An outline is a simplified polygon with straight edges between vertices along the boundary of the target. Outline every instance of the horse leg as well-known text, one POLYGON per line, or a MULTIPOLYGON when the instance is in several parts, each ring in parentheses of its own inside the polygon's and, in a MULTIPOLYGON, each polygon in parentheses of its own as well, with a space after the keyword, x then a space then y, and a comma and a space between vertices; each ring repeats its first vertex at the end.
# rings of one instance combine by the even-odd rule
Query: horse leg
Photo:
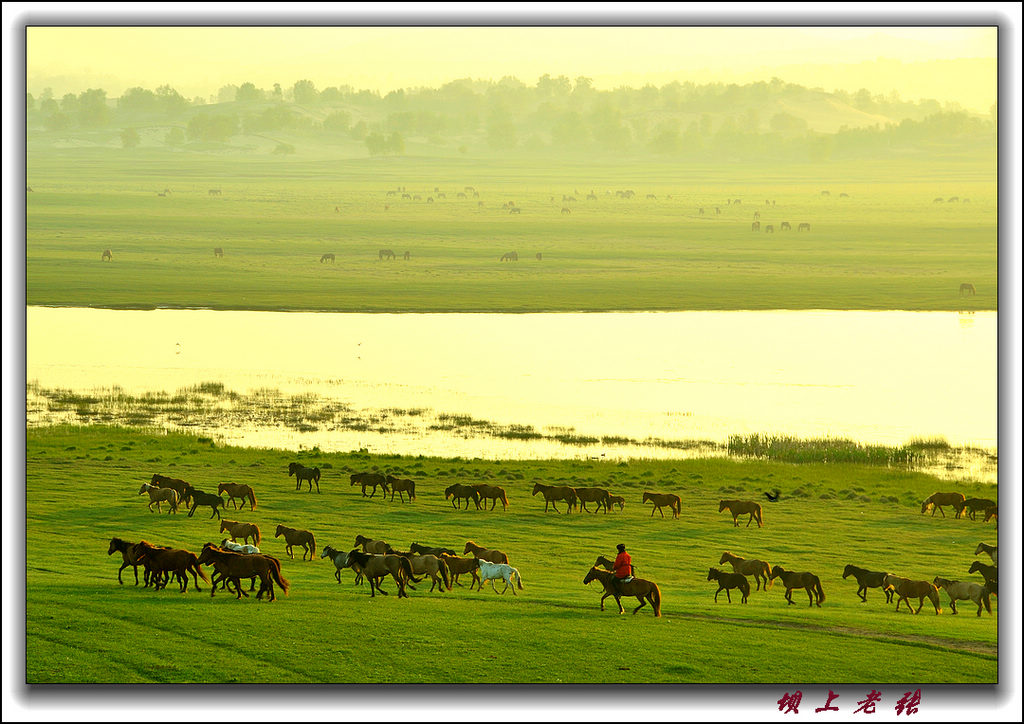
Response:
POLYGON ((857 592, 863 602, 866 602, 866 593, 867 587, 868 586, 864 585, 857 592))
MULTIPOLYGON (((809 607, 814 605, 814 594, 811 586, 807 586, 806 589, 809 599, 809 607)), ((819 606, 820 608, 820 603, 819 606)))
POLYGON ((639 595, 635 597, 640 601, 640 605, 636 607, 633 611, 634 615, 642 608, 646 605, 647 601, 641 596, 639 595))
POLYGON ((735 514, 733 515, 734 519, 734 527, 738 527, 738 518, 737 514, 735 514))
MULTIPOLYGON (((951 597, 950 600, 950 606, 953 614, 956 615, 957 613, 955 600, 951 597)), ((980 614, 980 606, 979 608, 979 616, 980 614)))

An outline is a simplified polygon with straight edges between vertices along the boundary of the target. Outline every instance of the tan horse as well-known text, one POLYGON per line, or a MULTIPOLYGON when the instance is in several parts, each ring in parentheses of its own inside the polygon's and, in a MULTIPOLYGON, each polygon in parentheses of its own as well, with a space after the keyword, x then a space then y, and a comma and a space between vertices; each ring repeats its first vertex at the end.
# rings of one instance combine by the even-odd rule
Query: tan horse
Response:
POLYGON ((569 507, 567 512, 571 512, 576 503, 577 499, 575 488, 568 486, 551 486, 542 484, 538 482, 534 486, 532 494, 534 496, 539 492, 543 494, 545 501, 545 512, 547 512, 549 503, 556 513, 558 512, 555 502, 559 500, 565 501, 569 507))
POLYGON ((957 614, 956 600, 970 600, 977 605, 977 616, 980 618, 983 606, 991 615, 990 590, 985 586, 971 582, 953 581, 936 576, 932 582, 937 588, 946 590, 950 600, 950 605, 953 615, 957 614))
POLYGON ((717 597, 722 590, 726 590, 727 594, 727 599, 731 604, 730 590, 734 588, 739 589, 742 595, 742 603, 747 603, 750 591, 749 583, 744 575, 737 572, 730 573, 724 572, 712 567, 709 570, 707 581, 717 581, 719 586, 715 594, 715 601, 717 604, 717 597))
POLYGON ((383 540, 372 539, 358 534, 355 539, 354 545, 361 547, 363 552, 376 555, 383 555, 397 552, 387 543, 383 540))
POLYGON ((926 581, 914 581, 906 578, 890 575, 886 575, 885 580, 886 587, 891 586, 898 596, 896 611, 898 612, 900 604, 904 599, 907 603, 908 610, 915 614, 919 614, 925 598, 929 599, 933 604, 937 616, 941 611, 940 601, 937 587, 933 583, 926 581), (919 607, 917 611, 913 611, 910 599, 915 597, 919 599, 919 607))
POLYGON ((809 599, 809 607, 816 604, 819 608, 825 597, 819 577, 809 572, 799 573, 785 570, 780 566, 773 566, 771 573, 771 578, 780 578, 786 588, 785 597, 789 605, 794 605, 792 598, 792 590, 802 588, 806 589, 809 599))
POLYGON ((755 518, 760 529, 763 525, 762 509, 759 503, 747 500, 720 500, 719 513, 728 509, 732 515, 734 520, 734 527, 738 527, 738 516, 742 514, 749 514, 747 528, 755 518))
POLYGON ((293 550, 293 546, 300 545, 304 547, 303 558, 304 561, 307 551, 310 555, 310 562, 314 559, 316 547, 315 537, 310 531, 290 528, 280 524, 276 528, 275 538, 284 536, 286 545, 285 549, 290 558, 294 559, 293 550))
POLYGON ((984 543, 979 543, 974 554, 977 556, 983 552, 989 555, 993 562, 993 564, 997 565, 998 547, 989 545, 984 543))
POLYGON ((605 591, 601 599, 601 610, 604 611, 604 600, 609 596, 614 596, 620 610, 620 614, 625 613, 620 600, 620 596, 635 596, 640 603, 633 611, 634 616, 648 602, 654 610, 655 617, 661 617, 661 603, 662 599, 660 589, 654 582, 634 577, 631 581, 615 583, 615 573, 593 566, 582 581, 586 585, 595 580, 601 581, 605 591))
MULTIPOLYGON (((269 593, 269 601, 276 600, 273 584, 275 580, 287 596, 290 583, 281 575, 280 563, 276 558, 262 554, 246 554, 225 550, 207 542, 198 559, 199 563, 214 566, 215 572, 220 575, 222 580, 234 582, 237 592, 236 599, 240 599, 243 594, 240 582, 244 579, 260 578, 261 584, 256 599, 262 598, 265 592, 269 593)), ((211 597, 215 594, 216 584, 211 590, 211 597)))
POLYGON ((228 502, 234 504, 237 510, 239 506, 233 502, 237 498, 243 500, 243 506, 246 499, 248 499, 250 506, 250 510, 255 510, 257 503, 254 490, 251 486, 244 484, 222 483, 218 485, 218 494, 228 493, 228 502))
POLYGON ((962 516, 965 509, 968 511, 967 516, 972 520, 976 520, 976 513, 979 511, 984 511, 996 505, 993 500, 982 498, 967 498, 959 504, 953 504, 957 511, 957 518, 962 516))
POLYGON ((735 573, 746 575, 754 575, 758 591, 761 589, 762 578, 766 590, 773 584, 773 580, 770 578, 771 568, 766 561, 755 559, 746 559, 733 555, 728 551, 724 551, 720 559, 719 565, 730 563, 735 573))
POLYGON ((138 493, 141 497, 144 493, 149 493, 150 502, 147 508, 153 513, 153 505, 157 505, 157 513, 162 512, 160 503, 165 502, 169 503, 169 509, 168 514, 177 512, 179 498, 178 494, 174 489, 157 487, 151 485, 147 483, 143 483, 138 493))
POLYGON ((395 554, 406 557, 410 562, 413 574, 423 577, 430 576, 432 580, 431 592, 437 587, 438 591, 442 592, 446 589, 450 591, 452 586, 448 565, 442 558, 429 554, 423 555, 410 552, 395 552, 395 554))
POLYGON ((964 502, 965 497, 962 493, 956 492, 948 492, 944 493, 936 492, 924 500, 921 507, 921 513, 923 514, 927 511, 929 507, 933 507, 932 515, 933 517, 937 509, 945 518, 945 515, 942 506, 949 505, 955 508, 964 502))
POLYGON ((580 488, 575 488, 578 501, 584 511, 590 512, 586 506, 586 502, 591 502, 596 503, 595 514, 603 508, 606 514, 611 506, 607 499, 611 496, 608 490, 594 487, 580 488))
POLYGON ((467 558, 446 554, 440 555, 444 560, 449 570, 451 577, 451 582, 456 585, 463 586, 458 580, 460 575, 467 573, 471 574, 472 578, 470 588, 473 588, 474 584, 481 584, 478 572, 479 568, 479 558, 467 558))
POLYGON ((252 537, 255 545, 261 544, 261 535, 259 527, 255 524, 221 519, 219 532, 229 532, 231 540, 235 540, 239 537, 243 537, 243 542, 247 544, 250 537, 252 537))
POLYGON ((509 560, 507 555, 499 550, 493 549, 488 549, 478 545, 472 541, 467 541, 462 555, 471 554, 479 559, 485 560, 492 563, 499 563, 508 564, 509 560))
POLYGON ((499 500, 503 505, 503 510, 507 510, 508 504, 508 499, 505 490, 501 487, 483 483, 473 485, 478 492, 480 499, 484 502, 489 499, 493 502, 489 510, 493 510, 499 500))
POLYGON ((661 513, 661 517, 665 517, 661 507, 665 506, 669 506, 673 514, 673 518, 679 518, 681 510, 681 500, 680 496, 670 493, 666 494, 660 493, 644 492, 642 498, 642 502, 652 502, 654 505, 651 516, 652 518, 656 511, 661 513))

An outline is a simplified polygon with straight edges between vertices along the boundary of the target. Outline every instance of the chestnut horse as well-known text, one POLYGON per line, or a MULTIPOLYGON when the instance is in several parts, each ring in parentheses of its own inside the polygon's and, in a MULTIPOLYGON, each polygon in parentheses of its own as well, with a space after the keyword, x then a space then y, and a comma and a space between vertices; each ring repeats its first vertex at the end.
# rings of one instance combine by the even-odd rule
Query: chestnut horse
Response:
POLYGON ((584 511, 590 512, 586 506, 587 501, 596 503, 595 514, 603 508, 606 514, 611 506, 609 500, 610 494, 608 490, 594 487, 592 488, 575 488, 578 502, 584 511))
POLYGON ((136 551, 140 554, 141 560, 155 581, 155 589, 165 588, 168 578, 161 578, 164 573, 174 573, 179 582, 181 593, 187 592, 188 572, 192 573, 196 590, 201 592, 198 582, 199 577, 208 582, 209 580, 199 564, 197 555, 187 550, 156 547, 144 541, 140 541, 136 546, 136 551))
POLYGON ((654 582, 634 577, 629 581, 620 582, 616 585, 614 573, 593 566, 582 581, 586 585, 595 580, 601 581, 605 591, 601 599, 601 610, 604 611, 604 599, 610 596, 614 596, 620 610, 620 614, 625 613, 620 600, 620 596, 635 596, 640 603, 633 611, 634 616, 648 601, 653 608, 655 617, 661 617, 661 593, 659 587, 654 582))
POLYGON ((762 508, 759 504, 753 501, 735 500, 720 500, 719 513, 728 509, 732 515, 734 520, 734 527, 738 527, 738 516, 742 514, 749 514, 747 527, 756 519, 759 528, 763 526, 762 508))
MULTIPOLYGON (((132 543, 116 537, 111 539, 108 549, 108 556, 119 551, 122 555, 123 562, 118 572, 118 578, 119 584, 123 585, 123 581, 121 575, 123 570, 129 566, 133 567, 135 578, 135 585, 139 584, 138 573, 138 566, 142 564, 142 556, 137 547, 139 543, 132 543)), ((157 547, 145 541, 140 542, 152 547, 157 547)))
POLYGON ((375 540, 358 534, 355 539, 354 545, 361 547, 363 552, 376 555, 380 555, 396 553, 392 547, 383 540, 375 540))
POLYGON ((938 590, 934 583, 926 581, 914 581, 909 579, 891 575, 886 575, 885 580, 885 586, 892 586, 894 591, 899 597, 896 608, 897 613, 902 601, 906 600, 908 608, 912 613, 919 614, 925 598, 929 599, 933 604, 937 616, 941 611, 938 590), (919 598, 919 607, 917 611, 913 611, 910 599, 915 597, 919 598))
POLYGON ((964 502, 965 497, 962 493, 956 492, 948 492, 944 493, 936 492, 924 500, 921 507, 921 514, 925 513, 929 507, 933 507, 932 516, 934 516, 936 509, 945 517, 944 511, 942 509, 942 505, 950 505, 955 508, 964 502))
POLYGON ((472 486, 477 490, 482 503, 488 499, 492 500, 492 504, 489 510, 493 510, 497 502, 501 501, 503 505, 503 510, 507 510, 508 504, 508 499, 505 490, 501 487, 483 483, 472 486))
POLYGON ((538 482, 534 486, 532 494, 534 496, 539 492, 543 494, 545 501, 545 512, 547 512, 549 503, 556 513, 559 513, 554 501, 561 500, 566 501, 568 506, 568 512, 571 512, 576 503, 577 499, 575 488, 567 486, 551 486, 542 484, 538 482))
POLYGON ((452 507, 461 509, 461 500, 466 499, 466 509, 468 509, 470 499, 475 503, 478 510, 481 508, 479 491, 473 486, 465 485, 456 483, 450 486, 445 489, 445 500, 452 498, 452 507))
POLYGON ((662 507, 669 506, 673 514, 673 518, 678 518, 681 511, 681 500, 680 496, 669 493, 660 493, 644 492, 642 498, 642 502, 653 502, 651 518, 655 512, 660 512, 662 517, 664 518, 662 507))
POLYGON ((245 484, 223 483, 218 484, 218 494, 227 493, 229 497, 227 502, 232 503, 237 510, 239 506, 234 502, 236 498, 243 500, 243 506, 247 498, 250 504, 250 510, 254 510, 257 504, 256 498, 254 490, 251 486, 245 484))
POLYGON ((242 537, 244 542, 248 544, 248 540, 251 536, 255 544, 259 545, 261 541, 261 535, 259 527, 255 524, 222 519, 221 522, 219 532, 228 531, 232 540, 236 540, 238 537, 242 537))
POLYGON ((274 538, 284 536, 286 544, 285 549, 290 558, 294 559, 293 550, 293 546, 300 545, 304 547, 303 558, 305 561, 307 551, 310 555, 310 562, 314 559, 316 544, 314 536, 312 533, 306 530, 290 528, 280 524, 278 524, 274 538))
POLYGON ((375 494, 378 486, 380 486, 384 495, 388 493, 387 480, 384 474, 379 473, 363 472, 350 475, 350 487, 357 485, 361 485, 362 496, 371 497, 375 494), (367 496, 366 491, 366 487, 372 487, 372 492, 367 496))
POLYGON ((462 555, 471 554, 478 559, 484 560, 493 563, 499 563, 508 564, 509 560, 507 554, 495 549, 487 549, 476 544, 472 541, 467 541, 462 555))
POLYGON ((471 574, 472 578, 470 589, 472 590, 474 584, 481 583, 478 572, 479 570, 479 559, 475 558, 466 558, 444 553, 438 556, 443 558, 448 568, 451 578, 451 582, 456 585, 463 586, 458 580, 460 575, 467 573, 471 574))
POLYGON ((384 595, 389 595, 380 588, 380 581, 388 575, 392 576, 399 590, 398 597, 409 597, 405 590, 406 582, 410 581, 418 583, 422 580, 414 577, 411 565, 408 559, 399 555, 386 555, 380 556, 364 553, 354 548, 347 556, 341 567, 353 567, 357 565, 361 567, 363 575, 370 581, 371 597, 375 597, 375 590, 380 592, 384 595))
POLYGON ((410 479, 400 479, 387 474, 386 479, 387 485, 391 487, 391 501, 393 502, 395 492, 399 492, 400 501, 404 502, 403 492, 408 493, 411 501, 415 499, 415 482, 410 479))
POLYGON ((735 573, 746 575, 754 575, 758 591, 761 589, 762 579, 766 590, 773 584, 773 580, 770 578, 771 568, 766 561, 755 559, 746 559, 733 555, 728 551, 724 551, 720 559, 719 566, 729 561, 735 573))
MULTIPOLYGON (((240 583, 241 579, 259 577, 261 581, 260 589, 257 593, 257 599, 261 598, 264 592, 268 592, 270 602, 276 599, 273 584, 275 580, 287 596, 289 583, 281 574, 280 563, 276 558, 261 554, 244 554, 221 549, 210 543, 206 543, 198 560, 203 564, 213 564, 216 573, 224 580, 234 581, 237 591, 236 599, 240 599, 243 594, 240 583)), ((213 597, 216 586, 210 592, 213 597)))

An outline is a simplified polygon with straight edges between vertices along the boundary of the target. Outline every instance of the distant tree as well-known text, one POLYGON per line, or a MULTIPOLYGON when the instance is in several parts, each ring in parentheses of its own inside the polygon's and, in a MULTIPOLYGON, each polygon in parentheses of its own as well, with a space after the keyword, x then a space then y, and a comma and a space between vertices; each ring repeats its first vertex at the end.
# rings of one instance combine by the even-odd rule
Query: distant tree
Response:
POLYGON ((367 125, 364 121, 360 120, 353 125, 350 130, 350 134, 353 139, 358 141, 363 140, 367 137, 368 133, 367 125))
POLYGON ((120 135, 123 148, 134 148, 138 146, 141 140, 139 134, 135 128, 127 128, 122 130, 120 135))
POLYGON ((244 102, 259 101, 263 99, 263 92, 250 82, 246 82, 239 86, 234 99, 238 102, 244 102))
MULTIPOLYGON (((71 117, 58 110, 44 117, 44 127, 52 131, 62 131, 70 128, 72 124, 71 117)), ((53 107, 56 108, 56 103, 53 99, 49 99, 49 103, 53 104, 53 107)))
POLYGON ((274 83, 273 88, 273 96, 278 99, 283 99, 283 95, 281 85, 278 83, 274 83))
POLYGON ((79 122, 83 127, 92 128, 102 127, 108 124, 111 114, 107 103, 106 92, 101 89, 89 89, 78 96, 78 112, 79 122))
POLYGON ((229 103, 234 101, 237 95, 238 87, 234 85, 229 85, 222 86, 218 91, 215 102, 220 103, 229 103))
POLYGON ((300 104, 311 104, 316 102, 318 95, 313 82, 308 80, 298 80, 293 87, 293 92, 295 103, 300 104))
POLYGON ((322 124, 325 131, 333 133, 343 133, 349 131, 351 123, 351 115, 346 111, 334 111, 325 117, 322 124))
POLYGON ((341 91, 335 87, 327 87, 320 92, 319 97, 319 103, 337 103, 342 101, 344 97, 341 91))
POLYGON ((52 116, 59 113, 59 106, 56 100, 51 97, 49 98, 41 98, 40 109, 44 116, 52 116))
POLYGON ((774 115, 769 122, 769 128, 776 133, 781 133, 787 135, 802 133, 807 130, 808 125, 805 120, 787 112, 781 112, 774 115))
POLYGON ((76 114, 79 109, 79 97, 71 93, 68 93, 63 96, 60 102, 60 107, 63 112, 72 115, 76 114))
POLYGON ((46 87, 42 92, 40 96, 40 101, 45 101, 53 99, 54 95, 52 88, 46 87))
POLYGON ((674 121, 666 121, 661 124, 655 132, 648 145, 649 150, 657 154, 676 154, 681 148, 681 139, 678 126, 674 121))
POLYGON ((139 113, 152 112, 156 110, 158 102, 156 94, 149 90, 139 87, 133 87, 124 92, 117 102, 117 107, 119 111, 133 113, 139 113))
POLYGON ((185 142, 185 134, 184 130, 178 127, 173 127, 166 133, 164 140, 165 144, 172 146, 182 146, 185 142))
POLYGON ((223 142, 239 132, 239 122, 237 117, 233 114, 200 113, 190 119, 187 126, 187 136, 195 140, 223 142))

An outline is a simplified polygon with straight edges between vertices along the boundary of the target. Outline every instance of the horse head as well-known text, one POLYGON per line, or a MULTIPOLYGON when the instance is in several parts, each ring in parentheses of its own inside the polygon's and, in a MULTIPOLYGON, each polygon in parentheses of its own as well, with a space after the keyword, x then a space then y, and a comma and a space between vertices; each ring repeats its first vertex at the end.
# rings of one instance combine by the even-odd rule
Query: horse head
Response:
POLYGON ((590 583, 591 581, 600 579, 601 570, 593 566, 588 572, 583 581, 585 585, 590 583))
POLYGON ((720 559, 719 565, 725 564, 732 556, 729 551, 724 551, 720 559))
POLYGON ((709 581, 717 579, 719 576, 720 571, 716 568, 709 568, 707 579, 709 581))
POLYGON ((284 530, 285 528, 283 525, 279 524, 276 529, 275 538, 280 536, 284 534, 284 530))

